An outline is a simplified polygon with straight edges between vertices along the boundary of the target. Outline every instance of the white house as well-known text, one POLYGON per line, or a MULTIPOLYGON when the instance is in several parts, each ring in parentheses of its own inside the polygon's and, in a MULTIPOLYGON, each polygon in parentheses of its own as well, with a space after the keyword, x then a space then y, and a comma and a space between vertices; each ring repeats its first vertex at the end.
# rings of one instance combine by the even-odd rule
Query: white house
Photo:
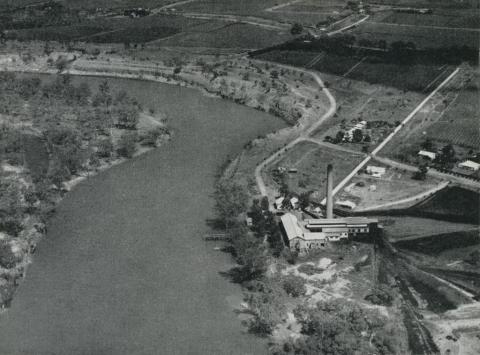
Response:
POLYGON ((470 160, 467 160, 458 164, 459 167, 464 169, 476 172, 477 171, 480 169, 480 164, 470 160))
POLYGON ((366 173, 374 177, 380 178, 381 177, 386 173, 386 169, 385 167, 381 167, 369 165, 366 169, 366 173))
POLYGON ((418 152, 418 155, 429 159, 433 161, 436 157, 436 153, 431 152, 429 151, 422 150, 418 152))
POLYGON ((280 197, 276 199, 274 204, 276 209, 282 209, 282 206, 285 198, 283 197, 284 196, 280 197))
POLYGON ((293 197, 290 199, 290 203, 293 209, 296 209, 298 207, 298 203, 299 201, 297 197, 293 197))

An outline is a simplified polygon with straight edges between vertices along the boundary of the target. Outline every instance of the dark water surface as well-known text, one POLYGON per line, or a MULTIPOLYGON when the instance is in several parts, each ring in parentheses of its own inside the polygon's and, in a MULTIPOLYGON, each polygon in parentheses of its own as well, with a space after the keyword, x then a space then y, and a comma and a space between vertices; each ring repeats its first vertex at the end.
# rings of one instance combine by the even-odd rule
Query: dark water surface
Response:
MULTIPOLYGON (((0 317, 0 354, 265 354, 265 342, 247 334, 233 311, 231 300, 240 300, 241 290, 217 274, 231 265, 227 255, 212 250, 214 245, 203 242, 202 235, 206 232, 205 219, 212 216, 212 201, 210 197, 216 169, 228 155, 235 154, 249 139, 282 127, 283 123, 266 114, 222 100, 207 98, 193 90, 139 81, 111 80, 112 86, 121 86, 134 91, 136 97, 146 105, 167 113, 170 125, 174 130, 174 139, 164 147, 121 165, 88 180, 69 193, 50 222, 48 235, 40 244, 26 279, 18 290, 11 309, 0 317)), ((87 78, 89 83, 98 85, 99 79, 87 78)))

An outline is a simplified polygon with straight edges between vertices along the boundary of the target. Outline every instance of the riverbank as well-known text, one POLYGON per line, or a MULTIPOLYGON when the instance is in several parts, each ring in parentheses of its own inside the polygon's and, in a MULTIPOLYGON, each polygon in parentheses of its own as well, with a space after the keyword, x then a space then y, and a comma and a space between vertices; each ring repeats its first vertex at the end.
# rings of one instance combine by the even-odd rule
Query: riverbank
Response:
MULTIPOLYGON (((65 196, 48 224, 48 236, 40 243, 26 281, 21 285, 9 310, 0 317, 0 352, 11 354, 47 352, 56 354, 111 353, 149 354, 161 351, 170 354, 261 354, 265 352, 265 341, 246 335, 230 301, 241 297, 241 291, 217 272, 231 268, 231 259, 206 244, 201 236, 210 232, 203 222, 212 215, 211 189, 219 166, 229 157, 238 154, 244 144, 258 135, 284 128, 286 124, 270 115, 222 100, 205 97, 195 90, 145 81, 120 79, 107 79, 112 90, 127 87, 136 93, 142 107, 164 113, 168 119, 167 124, 176 137, 163 147, 116 166, 83 182, 65 196)), ((89 84, 94 85, 103 82, 101 78, 89 78, 89 84)))
POLYGON ((132 126, 126 131, 116 120, 120 110, 104 113, 111 116, 108 122, 99 122, 90 114, 100 115, 105 109, 94 103, 99 98, 90 96, 90 87, 84 82, 73 85, 68 77, 28 75, 17 76, 9 74, 4 76, 1 87, 4 106, 0 115, 0 121, 2 125, 0 159, 1 185, 0 254, 0 302, 2 310, 9 306, 16 289, 25 275, 37 246, 46 233, 46 222, 67 192, 79 183, 101 172, 162 145, 170 139, 171 134, 165 125, 163 115, 157 114, 158 119, 147 113, 139 111, 139 107, 124 93, 121 106, 130 116, 132 126), (51 107, 55 107, 55 117, 60 117, 62 126, 52 125, 51 107))

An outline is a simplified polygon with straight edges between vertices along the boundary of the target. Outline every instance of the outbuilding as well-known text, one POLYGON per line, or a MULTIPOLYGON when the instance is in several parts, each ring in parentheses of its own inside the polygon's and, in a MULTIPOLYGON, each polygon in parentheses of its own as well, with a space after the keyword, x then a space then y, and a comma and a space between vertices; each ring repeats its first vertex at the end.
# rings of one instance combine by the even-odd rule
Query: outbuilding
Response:
POLYGON ((430 152, 431 151, 420 150, 418 153, 418 155, 433 161, 436 157, 436 153, 430 152))
POLYGON ((385 167, 381 167, 369 165, 366 169, 366 173, 374 177, 380 178, 381 177, 386 173, 386 169, 385 167))
POLYGON ((480 168, 480 164, 470 160, 467 160, 458 164, 458 167, 475 172, 479 170, 480 168))

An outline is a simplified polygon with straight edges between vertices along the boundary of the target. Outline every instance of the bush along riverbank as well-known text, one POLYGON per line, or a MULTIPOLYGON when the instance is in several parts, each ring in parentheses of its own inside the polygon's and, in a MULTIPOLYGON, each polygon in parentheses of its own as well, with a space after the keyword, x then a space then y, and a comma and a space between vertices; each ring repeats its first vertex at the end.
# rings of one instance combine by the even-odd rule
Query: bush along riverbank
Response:
POLYGON ((2 308, 8 307, 20 281, 24 276, 37 244, 46 232, 45 222, 65 193, 78 182, 95 173, 162 144, 171 137, 163 116, 151 112, 145 112, 135 99, 123 91, 113 92, 105 80, 96 88, 91 88, 86 81, 75 86, 69 75, 55 75, 41 78, 0 72, 0 292, 0 304, 2 308))
POLYGON ((249 331, 261 337, 269 337, 271 354, 327 354, 340 353, 344 354, 365 353, 395 354, 408 352, 407 335, 402 326, 401 300, 391 292, 373 301, 371 295, 380 292, 367 280, 371 275, 369 251, 371 246, 358 244, 340 246, 306 256, 299 256, 284 246, 281 230, 276 218, 270 210, 266 199, 252 201, 244 188, 232 179, 219 178, 214 192, 216 218, 211 225, 219 231, 225 231, 229 238, 224 250, 230 252, 237 265, 224 275, 243 287, 245 294, 242 312, 246 314, 244 322, 249 331), (247 216, 249 223, 244 223, 247 216))

